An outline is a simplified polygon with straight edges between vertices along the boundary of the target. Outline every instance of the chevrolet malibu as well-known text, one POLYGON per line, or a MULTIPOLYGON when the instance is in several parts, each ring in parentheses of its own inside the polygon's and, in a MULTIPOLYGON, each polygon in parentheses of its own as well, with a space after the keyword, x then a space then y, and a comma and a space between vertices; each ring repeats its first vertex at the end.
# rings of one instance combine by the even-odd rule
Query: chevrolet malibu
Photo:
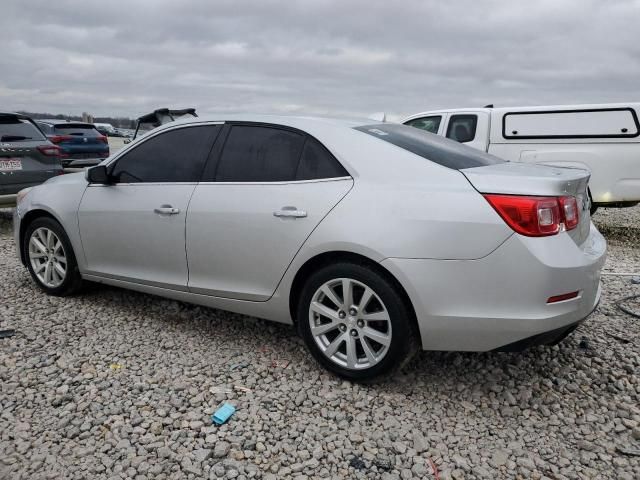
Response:
POLYGON ((406 363, 417 350, 518 350, 534 344, 552 344, 561 340, 592 312, 600 297, 600 271, 605 258, 606 242, 589 220, 588 171, 512 163, 412 127, 396 124, 275 116, 239 116, 221 119, 198 118, 168 123, 86 172, 59 177, 20 193, 15 218, 15 237, 20 258, 37 284, 45 293, 64 296, 76 292, 86 280, 296 325, 310 352, 322 366, 345 378, 364 381, 387 376, 406 363))

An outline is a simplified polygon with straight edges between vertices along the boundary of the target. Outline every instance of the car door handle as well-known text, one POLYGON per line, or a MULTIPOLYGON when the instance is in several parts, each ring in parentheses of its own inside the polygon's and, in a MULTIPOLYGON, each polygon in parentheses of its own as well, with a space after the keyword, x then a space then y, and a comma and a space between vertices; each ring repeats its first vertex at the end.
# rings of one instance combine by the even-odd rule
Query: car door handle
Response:
POLYGON ((272 212, 275 217, 284 218, 303 218, 307 216, 307 212, 302 210, 298 210, 296 207, 286 206, 280 210, 272 212))
POLYGON ((154 212, 161 215, 174 215, 179 213, 181 211, 177 208, 175 208, 170 205, 162 205, 161 207, 157 208, 154 209, 154 212))

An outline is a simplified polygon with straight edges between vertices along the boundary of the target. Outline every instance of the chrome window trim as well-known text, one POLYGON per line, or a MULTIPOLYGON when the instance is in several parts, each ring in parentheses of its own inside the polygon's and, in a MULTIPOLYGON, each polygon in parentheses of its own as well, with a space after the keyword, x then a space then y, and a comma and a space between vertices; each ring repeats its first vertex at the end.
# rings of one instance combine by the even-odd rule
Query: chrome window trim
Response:
POLYGON ((344 176, 342 177, 336 177, 316 179, 304 180, 279 181, 267 182, 209 182, 211 181, 203 182, 199 182, 198 185, 278 185, 299 184, 314 183, 329 182, 338 181, 353 180, 353 177, 349 176, 344 176))
POLYGON ((126 183, 102 184, 88 184, 88 187, 106 187, 111 188, 123 186, 149 186, 188 185, 198 185, 198 182, 132 182, 126 183))

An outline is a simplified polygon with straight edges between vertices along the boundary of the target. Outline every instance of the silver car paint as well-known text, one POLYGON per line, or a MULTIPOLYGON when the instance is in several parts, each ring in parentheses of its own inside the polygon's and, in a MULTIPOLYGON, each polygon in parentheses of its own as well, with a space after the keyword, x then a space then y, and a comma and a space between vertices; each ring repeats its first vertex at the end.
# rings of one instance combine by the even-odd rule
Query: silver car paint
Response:
MULTIPOLYGON (((265 301, 225 298, 167 288, 162 278, 143 284, 138 280, 89 271, 83 258, 77 219, 78 205, 88 182, 80 175, 66 176, 36 188, 26 196, 19 207, 20 216, 34 208, 42 208, 52 213, 66 229, 78 258, 79 267, 85 278, 150 293, 286 323, 292 323, 289 307, 289 295, 295 275, 306 262, 323 252, 345 251, 361 255, 380 263, 394 275, 407 291, 417 312, 424 349, 483 350, 528 336, 539 329, 555 328, 582 319, 597 300, 599 271, 604 260, 606 245, 594 226, 581 247, 565 232, 550 238, 532 239, 514 234, 460 172, 443 167, 348 127, 367 123, 349 122, 290 117, 240 116, 232 119, 268 122, 292 126, 308 132, 327 146, 353 177, 353 188, 316 227, 297 253, 293 252, 290 262, 271 297, 265 301), (581 289, 580 300, 549 306, 544 303, 548 296, 581 289), (497 301, 503 293, 511 299, 505 305, 497 301), (512 288, 501 292, 496 283, 512 288), (539 319, 538 323, 522 322, 530 318, 539 319)), ((238 291, 248 286, 237 284, 209 289, 234 292, 237 297, 265 296, 268 290, 238 291)), ((273 243, 273 230, 266 228, 254 240, 260 245, 273 243)), ((284 221, 265 211, 274 226, 284 221)), ((121 227, 119 219, 111 228, 118 231, 121 227)), ((195 264, 204 258, 188 258, 195 264)), ((308 217, 290 221, 303 223, 308 217)), ((160 194, 156 199, 158 203, 165 202, 160 194)), ((227 222, 235 221, 231 211, 227 222)), ((112 247, 104 243, 105 252, 112 247)))
POLYGON ((87 188, 78 209, 78 223, 86 260, 85 272, 89 274, 98 274, 140 282, 150 282, 186 291, 188 272, 185 248, 185 220, 190 199, 197 183, 127 183, 113 185, 92 185, 87 188), (155 210, 167 205, 179 211, 175 214, 158 214, 155 210))
POLYGON ((216 296, 261 301, 268 300, 272 295, 289 264, 308 237, 325 216, 352 188, 353 180, 348 177, 343 179, 314 181, 255 183, 202 183, 197 186, 191 200, 186 226, 186 242, 189 261, 189 288, 191 292, 216 296), (287 209, 296 210, 305 217, 277 217, 278 214, 287 215, 287 209))

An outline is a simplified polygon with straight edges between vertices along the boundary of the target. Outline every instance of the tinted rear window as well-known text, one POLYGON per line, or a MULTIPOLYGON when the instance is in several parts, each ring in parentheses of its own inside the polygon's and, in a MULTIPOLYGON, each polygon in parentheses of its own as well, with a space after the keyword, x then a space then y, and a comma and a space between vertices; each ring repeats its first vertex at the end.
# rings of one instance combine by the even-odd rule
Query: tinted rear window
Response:
POLYGON ((355 129, 397 146, 440 165, 457 170, 501 163, 506 162, 499 158, 476 149, 425 131, 405 125, 386 123, 355 127, 355 129))
POLYGON ((227 138, 216 174, 215 180, 219 182, 269 182, 294 180, 305 139, 303 135, 288 130, 259 126, 249 126, 240 125, 233 126, 227 138))
POLYGON ((71 135, 78 136, 91 137, 102 136, 102 134, 95 129, 95 127, 89 125, 75 124, 71 124, 69 125, 55 125, 55 132, 58 134, 71 135))
POLYGON ((30 121, 11 116, 0 116, 0 141, 5 142, 40 140, 45 140, 42 134, 30 121))
POLYGON ((308 138, 306 142, 298 168, 296 178, 298 180, 308 180, 328 178, 335 178, 349 176, 348 172, 344 168, 326 148, 313 138, 308 138))

